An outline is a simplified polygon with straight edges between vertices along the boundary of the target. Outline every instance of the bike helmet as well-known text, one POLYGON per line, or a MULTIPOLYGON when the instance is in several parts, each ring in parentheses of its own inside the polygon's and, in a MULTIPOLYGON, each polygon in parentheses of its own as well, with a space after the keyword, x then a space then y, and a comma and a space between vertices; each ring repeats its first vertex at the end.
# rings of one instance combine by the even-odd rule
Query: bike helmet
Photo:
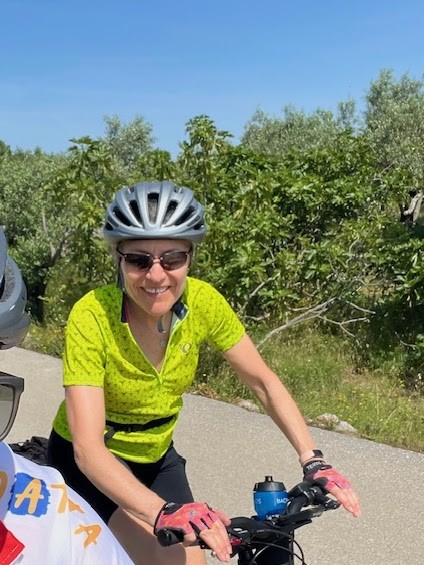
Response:
POLYGON ((130 187, 123 188, 117 192, 113 201, 108 208, 103 233, 106 240, 111 244, 116 246, 120 241, 128 239, 180 239, 198 243, 202 241, 206 232, 202 206, 196 199, 193 193, 189 188, 176 186, 174 183, 167 181, 161 182, 142 182, 130 187))
POLYGON ((12 258, 8 255, 6 238, 2 229, 0 229, 0 349, 7 349, 17 345, 22 342, 27 332, 30 322, 29 317, 25 310, 27 294, 25 285, 18 267, 12 258))

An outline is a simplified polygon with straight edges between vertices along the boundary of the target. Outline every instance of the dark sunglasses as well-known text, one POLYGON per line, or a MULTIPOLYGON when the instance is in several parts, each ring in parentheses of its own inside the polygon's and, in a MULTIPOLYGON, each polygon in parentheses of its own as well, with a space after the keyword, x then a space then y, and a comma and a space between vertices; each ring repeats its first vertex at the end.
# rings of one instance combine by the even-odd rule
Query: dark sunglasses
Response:
POLYGON ((19 400, 24 388, 24 380, 23 378, 0 372, 0 440, 7 436, 15 420, 19 404, 19 400))
POLYGON ((152 254, 142 252, 138 253, 122 253, 118 248, 117 253, 124 259, 126 263, 140 270, 150 270, 154 263, 154 259, 159 259, 160 264, 163 269, 169 271, 175 270, 184 266, 187 262, 187 258, 191 255, 191 251, 171 251, 165 252, 158 257, 151 255, 152 254))

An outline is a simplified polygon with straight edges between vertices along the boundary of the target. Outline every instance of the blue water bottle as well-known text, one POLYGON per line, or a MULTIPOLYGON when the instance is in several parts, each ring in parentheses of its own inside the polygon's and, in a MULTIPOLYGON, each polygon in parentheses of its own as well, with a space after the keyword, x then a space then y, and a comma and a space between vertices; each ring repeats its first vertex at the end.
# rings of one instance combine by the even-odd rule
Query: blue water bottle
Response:
POLYGON ((264 482, 255 483, 253 494, 255 511, 259 520, 263 520, 268 516, 283 513, 285 511, 288 499, 286 487, 283 482, 274 481, 272 476, 266 476, 264 482))

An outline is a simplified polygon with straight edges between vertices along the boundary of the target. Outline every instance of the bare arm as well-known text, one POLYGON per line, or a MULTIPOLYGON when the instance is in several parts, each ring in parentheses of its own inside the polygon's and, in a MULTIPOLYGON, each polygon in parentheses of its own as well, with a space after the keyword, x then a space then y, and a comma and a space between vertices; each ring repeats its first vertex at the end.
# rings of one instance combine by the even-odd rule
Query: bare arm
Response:
POLYGON ((285 435, 299 455, 316 448, 315 443, 305 422, 296 404, 290 394, 277 376, 267 365, 248 336, 244 335, 238 343, 229 350, 225 352, 224 356, 241 378, 260 401, 269 415, 285 435))
MULTIPOLYGON (((315 443, 305 422, 295 402, 278 377, 267 365, 248 336, 244 335, 240 342, 223 354, 240 377, 252 391, 262 403, 266 411, 285 435, 296 450, 300 460, 302 455, 316 448, 315 443)), ((336 485, 328 490, 343 504, 343 506, 355 516, 360 516, 361 512, 359 502, 356 494, 347 481, 344 489, 336 485)))
POLYGON ((106 447, 104 443, 105 410, 104 405, 104 392, 101 387, 83 386, 70 386, 65 389, 67 416, 72 436, 76 462, 79 468, 95 486, 119 506, 152 526, 165 501, 139 482, 134 476, 106 447))

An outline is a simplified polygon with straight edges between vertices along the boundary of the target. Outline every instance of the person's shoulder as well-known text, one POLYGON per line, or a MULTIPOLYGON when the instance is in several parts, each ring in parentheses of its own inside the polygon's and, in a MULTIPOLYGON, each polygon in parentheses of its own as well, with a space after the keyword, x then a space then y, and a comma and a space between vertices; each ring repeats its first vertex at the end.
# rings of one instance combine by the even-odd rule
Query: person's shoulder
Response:
POLYGON ((227 301, 219 290, 218 290, 210 283, 203 280, 192 277, 187 277, 186 297, 187 297, 188 306, 192 303, 196 303, 196 305, 200 302, 205 303, 206 301, 210 305, 215 304, 221 304, 227 301))
POLYGON ((191 277, 187 277, 187 285, 186 290, 187 294, 207 293, 214 294, 219 294, 213 285, 203 280, 197 278, 191 277))
POLYGON ((98 287, 88 292, 75 303, 72 309, 74 311, 87 311, 87 309, 103 310, 113 305, 120 305, 122 298, 122 291, 115 285, 111 284, 98 287))

